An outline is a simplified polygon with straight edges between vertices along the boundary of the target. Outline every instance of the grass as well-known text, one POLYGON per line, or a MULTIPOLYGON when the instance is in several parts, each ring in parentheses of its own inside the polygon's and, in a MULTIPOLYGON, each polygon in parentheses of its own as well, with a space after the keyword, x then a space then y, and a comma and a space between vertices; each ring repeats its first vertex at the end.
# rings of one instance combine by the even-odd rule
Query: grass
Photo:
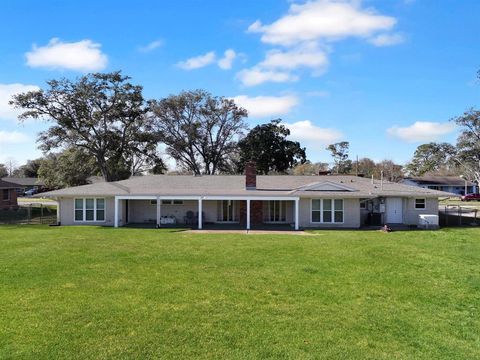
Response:
POLYGON ((42 198, 24 197, 19 197, 17 200, 19 204, 22 203, 43 203, 50 202, 55 205, 56 203, 55 201, 49 198, 42 198))
POLYGON ((462 201, 458 198, 446 198, 439 201, 439 205, 442 206, 448 205, 451 206, 458 206, 480 210, 480 201, 462 201))
POLYGON ((0 358, 31 359, 325 359, 480 359, 480 229, 460 229, 383 233, 371 231, 317 231, 314 236, 215 234, 191 234, 170 230, 124 229, 85 227, 1 226, 0 231, 0 358))

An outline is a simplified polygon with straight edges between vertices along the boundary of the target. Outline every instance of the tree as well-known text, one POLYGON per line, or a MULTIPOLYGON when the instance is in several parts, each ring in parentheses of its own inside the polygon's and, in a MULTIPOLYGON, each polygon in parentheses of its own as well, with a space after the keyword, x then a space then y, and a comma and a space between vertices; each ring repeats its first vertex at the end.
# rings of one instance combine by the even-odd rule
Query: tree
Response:
POLYGON ((283 173, 299 164, 304 164, 306 161, 306 155, 305 148, 302 148, 299 142, 292 141, 287 139, 290 134, 290 130, 281 124, 281 119, 276 119, 266 124, 258 125, 249 132, 246 137, 239 141, 238 145, 239 153, 239 157, 237 161, 237 172, 244 172, 244 165, 249 161, 253 159, 256 163, 258 174, 267 174, 271 172, 279 173, 283 173))
POLYGON ((351 172, 352 168, 352 161, 348 159, 349 155, 348 153, 349 149, 349 142, 345 141, 332 144, 327 147, 326 150, 330 151, 335 164, 333 171, 338 174, 347 174, 351 172))
POLYGON ((185 91, 177 95, 173 95, 160 100, 153 100, 149 102, 152 113, 152 125, 160 141, 166 144, 166 151, 182 168, 190 170, 195 174, 215 174, 221 172, 228 171, 231 165, 231 154, 236 150, 238 138, 242 135, 247 128, 245 121, 247 114, 246 110, 236 105, 233 100, 222 97, 216 97, 203 90, 185 91))
POLYGON ((311 163, 311 162, 307 160, 306 162, 302 164, 303 163, 298 164, 291 169, 290 173, 293 175, 318 175, 320 171, 321 172, 327 172, 328 170, 328 163, 316 162, 318 163, 311 163))
POLYGON ((392 182, 396 182, 400 181, 403 177, 403 166, 396 164, 391 160, 384 160, 376 164, 375 169, 374 176, 378 178, 382 176, 383 171, 383 178, 387 180, 392 182))
POLYGON ((38 176, 38 170, 40 166, 42 158, 38 158, 40 159, 31 160, 27 160, 26 164, 25 164, 21 166, 17 169, 17 173, 19 177, 30 177, 37 178, 38 176))
POLYGON ((359 175, 362 175, 366 177, 370 177, 375 174, 377 164, 376 164, 374 160, 365 157, 358 160, 355 165, 356 165, 357 169, 359 175))
POLYGON ((154 146, 146 146, 156 143, 156 139, 149 131, 146 115, 148 109, 145 104, 142 94, 142 87, 128 82, 130 78, 117 72, 103 74, 99 73, 85 75, 74 82, 67 79, 47 81, 48 89, 14 95, 10 104, 25 111, 18 117, 21 121, 28 118, 43 119, 55 124, 40 134, 38 140, 43 151, 49 151, 54 149, 76 147, 93 157, 99 170, 106 181, 114 181, 129 177, 131 173, 133 156, 139 156, 158 161, 158 157, 154 146))
POLYGON ((4 177, 7 177, 8 175, 8 171, 6 166, 4 165, 6 164, 0 164, 0 179, 4 177))
POLYGON ((451 119, 461 128, 461 132, 458 138, 455 151, 449 154, 450 158, 461 170, 466 178, 479 184, 480 184, 480 110, 470 109, 461 116, 451 119))
POLYGON ((6 168, 8 178, 9 177, 14 177, 18 168, 18 162, 12 157, 8 157, 4 165, 5 169, 6 168))
POLYGON ((456 151, 455 147, 448 143, 438 143, 432 142, 427 144, 423 144, 417 147, 412 160, 405 166, 405 170, 411 175, 416 176, 422 176, 427 173, 434 173, 443 168, 451 166, 451 157, 456 151))
POLYGON ((59 153, 50 153, 41 159, 38 174, 40 179, 44 180, 46 187, 53 189, 83 185, 87 184, 90 176, 98 174, 98 168, 94 159, 84 149, 71 147, 59 153))

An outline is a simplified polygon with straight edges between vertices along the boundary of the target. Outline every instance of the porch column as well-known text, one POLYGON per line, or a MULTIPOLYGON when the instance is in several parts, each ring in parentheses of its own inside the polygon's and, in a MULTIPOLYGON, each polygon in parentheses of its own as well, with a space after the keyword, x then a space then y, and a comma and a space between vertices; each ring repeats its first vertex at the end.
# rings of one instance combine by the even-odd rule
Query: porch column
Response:
POLYGON ((161 225, 161 202, 160 197, 157 197, 156 200, 156 219, 157 227, 160 227, 161 225))
POLYGON ((299 230, 299 199, 296 199, 295 202, 295 230, 299 230))
POLYGON ((119 225, 119 200, 116 196, 114 202, 114 226, 116 229, 119 225))
POLYGON ((247 199, 246 202, 246 229, 249 230, 250 230, 250 199, 247 199))
POLYGON ((203 222, 202 215, 202 198, 199 198, 198 203, 198 229, 202 230, 202 220, 203 222))
POLYGON ((61 220, 60 211, 61 213, 61 203, 60 198, 56 198, 57 206, 57 225, 60 224, 61 220))

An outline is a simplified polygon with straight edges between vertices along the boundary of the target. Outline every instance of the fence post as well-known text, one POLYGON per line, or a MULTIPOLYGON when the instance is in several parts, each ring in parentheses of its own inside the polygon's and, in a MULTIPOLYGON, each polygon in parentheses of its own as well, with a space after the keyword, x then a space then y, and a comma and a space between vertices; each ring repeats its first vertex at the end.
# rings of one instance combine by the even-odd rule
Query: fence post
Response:
POLYGON ((40 203, 40 224, 43 224, 43 205, 44 204, 40 203))
POLYGON ((458 212, 459 222, 459 226, 462 226, 462 217, 461 208, 462 207, 458 206, 458 212))

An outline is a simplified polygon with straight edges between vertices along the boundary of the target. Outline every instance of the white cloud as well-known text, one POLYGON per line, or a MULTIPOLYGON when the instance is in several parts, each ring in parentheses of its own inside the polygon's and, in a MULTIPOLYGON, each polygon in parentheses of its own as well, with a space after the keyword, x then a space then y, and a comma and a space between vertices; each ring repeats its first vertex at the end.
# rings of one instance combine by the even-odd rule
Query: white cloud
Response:
POLYGON ((33 46, 32 51, 26 53, 27 65, 31 67, 42 67, 54 69, 62 69, 75 70, 84 72, 93 71, 98 71, 104 69, 107 65, 108 60, 106 55, 101 52, 101 45, 88 39, 70 43, 62 42, 58 38, 54 38, 45 46, 41 47, 33 46))
POLYGON ((224 53, 224 57, 219 60, 218 62, 218 66, 222 69, 226 70, 231 69, 233 62, 237 56, 236 52, 232 49, 227 49, 224 53))
POLYGON ((297 47, 291 50, 283 51, 277 49, 268 51, 265 58, 258 66, 269 69, 285 69, 292 70, 301 67, 314 68, 318 73, 324 71, 328 65, 328 59, 326 53, 318 48, 315 44, 309 44, 309 45, 297 47))
POLYGON ((0 120, 4 119, 15 120, 20 112, 9 105, 9 101, 10 101, 13 95, 20 93, 31 91, 35 91, 41 89, 37 86, 33 85, 27 85, 16 83, 11 84, 0 84, 0 120))
POLYGON ((266 43, 288 46, 301 42, 310 41, 327 40, 332 41, 352 36, 365 38, 372 36, 375 32, 391 30, 397 22, 395 18, 379 14, 372 8, 361 8, 361 1, 335 0, 318 0, 307 2, 303 4, 292 4, 287 14, 269 25, 264 25, 258 20, 249 26, 248 31, 262 34, 261 40, 266 43))
POLYGON ((211 64, 215 62, 216 61, 216 57, 215 52, 212 51, 207 53, 206 54, 195 57, 190 58, 184 61, 177 63, 177 66, 185 70, 191 70, 201 68, 211 64))
POLYGON ((328 128, 323 128, 319 127, 314 124, 309 120, 305 120, 289 124, 287 122, 285 126, 290 129, 291 133, 290 137, 295 140, 309 145, 309 147, 316 147, 320 146, 323 149, 326 144, 330 144, 341 139, 344 135, 339 131, 334 129, 328 128))
POLYGON ((236 104, 248 110, 250 117, 267 117, 283 115, 291 111, 291 109, 297 105, 299 101, 297 97, 292 95, 280 96, 264 96, 250 97, 246 95, 240 95, 232 98, 236 104))
POLYGON ((139 51, 144 53, 152 51, 160 47, 164 44, 163 40, 159 39, 151 42, 148 44, 139 48, 139 51))
POLYGON ((27 142, 29 139, 29 137, 23 133, 16 131, 0 131, 0 145, 4 145, 19 144, 27 142))
POLYGON ((391 136, 399 139, 403 141, 412 143, 417 142, 424 142, 435 141, 443 136, 453 132, 455 129, 455 124, 449 122, 445 123, 433 122, 425 122, 419 121, 407 127, 401 127, 395 126, 387 129, 387 134, 391 136))
POLYGON ((243 85, 248 86, 254 86, 259 85, 266 82, 274 82, 279 83, 297 81, 299 76, 292 75, 290 72, 280 71, 265 70, 258 67, 254 67, 249 69, 245 69, 237 73, 237 78, 241 81, 243 85))
POLYGON ((369 39, 369 42, 376 46, 380 47, 396 45, 404 42, 405 40, 404 36, 402 34, 396 33, 391 34, 385 33, 387 34, 381 34, 369 39))

